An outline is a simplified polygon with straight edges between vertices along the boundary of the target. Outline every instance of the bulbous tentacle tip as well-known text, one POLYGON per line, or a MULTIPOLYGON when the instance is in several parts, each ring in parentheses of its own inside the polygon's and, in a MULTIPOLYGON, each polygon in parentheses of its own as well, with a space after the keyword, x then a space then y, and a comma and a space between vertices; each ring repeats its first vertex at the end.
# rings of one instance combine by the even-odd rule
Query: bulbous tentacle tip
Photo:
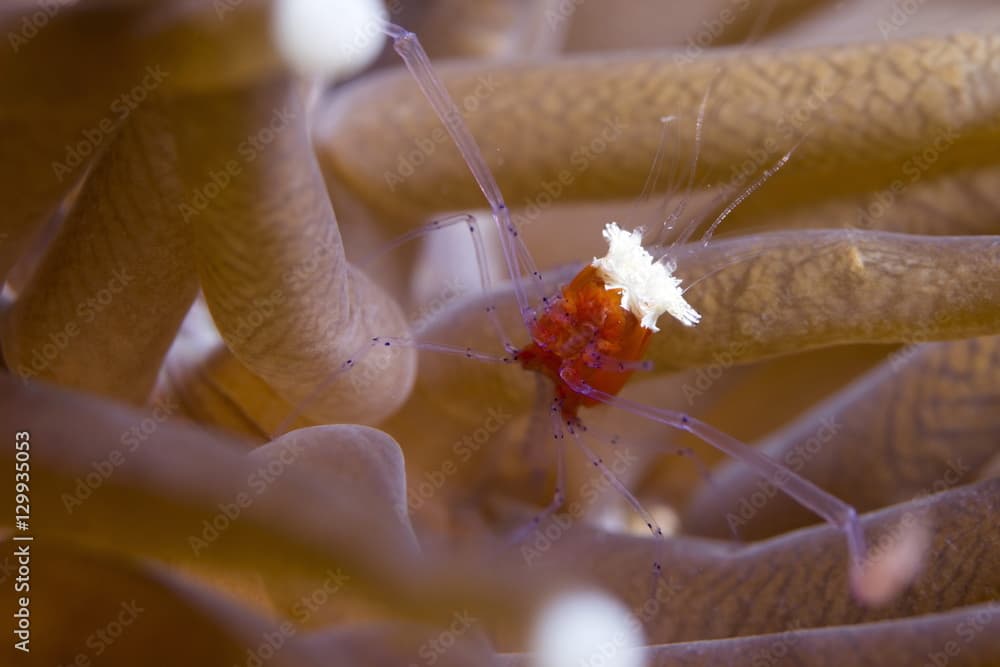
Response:
POLYGON ((343 79, 356 73, 371 63, 380 52, 384 41, 383 26, 386 16, 385 8, 380 0, 278 0, 274 5, 272 23, 272 38, 277 48, 289 66, 301 75, 329 80, 343 79))
POLYGON ((645 644, 638 622, 621 603, 603 593, 592 591, 575 591, 560 595, 544 607, 536 623, 533 640, 535 664, 550 667, 585 664, 598 660, 603 664, 621 667, 639 667, 646 662, 637 649, 645 644))

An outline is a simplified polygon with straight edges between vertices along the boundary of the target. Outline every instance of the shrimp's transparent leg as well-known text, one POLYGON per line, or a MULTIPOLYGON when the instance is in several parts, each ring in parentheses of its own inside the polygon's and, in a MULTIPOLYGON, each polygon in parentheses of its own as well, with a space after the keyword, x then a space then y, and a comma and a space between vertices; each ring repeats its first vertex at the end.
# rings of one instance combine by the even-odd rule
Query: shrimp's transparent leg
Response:
POLYGON ((845 534, 851 566, 851 581, 856 594, 859 590, 866 551, 863 532, 855 509, 766 455, 723 432, 703 422, 678 411, 654 407, 612 395, 592 387, 581 381, 577 373, 571 367, 565 367, 559 375, 573 390, 606 404, 625 410, 633 414, 688 432, 730 456, 745 463, 791 497, 845 534))
MULTIPOLYGON (((393 250, 408 242, 436 231, 445 229, 460 224, 465 224, 468 228, 473 244, 478 267, 481 289, 484 294, 489 294, 493 288, 488 257, 478 220, 472 214, 460 214, 451 217, 435 220, 409 232, 404 233, 364 260, 359 266, 364 270, 393 250)), ((513 354, 516 350, 497 313, 496 305, 491 301, 486 305, 485 310, 506 351, 513 354)))
POLYGON ((579 422, 573 423, 568 421, 567 426, 577 445, 592 466, 597 469, 608 482, 633 508, 641 517, 646 524, 653 536, 664 536, 661 528, 652 516, 641 504, 638 500, 604 463, 603 459, 599 456, 584 442, 580 432, 586 432, 586 428, 579 422))
POLYGON ((283 419, 269 436, 273 439, 283 434, 300 415, 342 374, 351 370, 373 349, 377 347, 405 346, 421 350, 452 355, 490 363, 513 363, 514 355, 503 357, 477 351, 471 348, 424 342, 398 337, 373 337, 369 342, 344 362, 337 370, 333 372, 302 402, 292 406, 293 410, 283 419))
POLYGON ((429 102, 436 112, 467 164, 489 205, 494 220, 498 227, 501 248, 514 287, 514 291, 521 317, 530 329, 534 316, 525 291, 519 282, 524 269, 540 280, 541 276, 530 262, 530 257, 513 222, 498 185, 462 116, 443 84, 434 72, 428 57, 415 34, 393 24, 385 23, 382 30, 394 41, 394 47, 429 102))
POLYGON ((442 230, 459 224, 476 225, 477 221, 471 214, 465 213, 434 220, 412 230, 401 234, 384 245, 356 265, 365 271, 373 264, 383 259, 387 254, 408 242, 427 235, 435 231, 442 230))
POLYGON ((649 371, 653 370, 654 366, 653 362, 648 360, 638 361, 624 361, 602 353, 594 351, 584 354, 583 359, 587 366, 594 369, 607 370, 620 372, 641 371, 649 371))
MULTIPOLYGON (((435 231, 459 224, 466 224, 472 238, 478 264, 481 288, 484 294, 490 294, 492 290, 488 260, 478 221, 473 215, 464 214, 433 221, 403 234, 389 242, 387 246, 365 260, 361 265, 364 269, 405 243, 435 231)), ((462 348, 420 342, 403 338, 382 337, 381 344, 395 342, 430 351, 453 353, 485 361, 510 362, 517 351, 500 320, 494 303, 490 301, 484 308, 502 342, 505 350, 511 357, 499 357, 462 348)), ((350 370, 380 342, 377 338, 353 352, 350 358, 324 380, 302 401, 292 406, 292 411, 282 421, 271 435, 276 437, 284 432, 316 400, 326 391, 341 374, 350 370)))
MULTIPOLYGON (((586 433, 587 429, 578 421, 566 423, 575 443, 593 467, 597 469, 609 484, 621 495, 643 520, 653 537, 658 540, 661 550, 666 550, 666 542, 662 529, 652 516, 603 461, 583 440, 581 433, 586 433)), ((651 596, 655 594, 659 580, 663 573, 663 557, 656 557, 652 563, 651 582, 651 596)))
POLYGON ((558 398, 553 403, 550 413, 553 417, 553 437, 556 448, 556 458, 557 468, 556 481, 552 499, 549 504, 538 513, 526 524, 513 532, 509 539, 509 543, 518 544, 527 538, 542 522, 561 508, 565 501, 565 444, 564 435, 560 422, 558 398))
POLYGON ((434 343, 417 341, 409 338, 380 336, 372 338, 372 346, 379 346, 390 347, 394 345, 409 347, 420 350, 459 356, 480 361, 495 363, 511 363, 515 360, 513 356, 501 357, 477 351, 470 347, 463 347, 434 343))
MULTIPOLYGON (((717 483, 713 476, 712 471, 701 457, 694 450, 689 447, 675 447, 670 448, 669 452, 678 456, 691 459, 698 471, 699 475, 706 484, 716 488, 717 483)), ((592 436, 596 434, 600 440, 614 446, 618 445, 619 440, 619 436, 610 434, 592 426, 581 427, 586 432, 592 436)), ((739 536, 734 533, 734 537, 739 539, 739 536)))

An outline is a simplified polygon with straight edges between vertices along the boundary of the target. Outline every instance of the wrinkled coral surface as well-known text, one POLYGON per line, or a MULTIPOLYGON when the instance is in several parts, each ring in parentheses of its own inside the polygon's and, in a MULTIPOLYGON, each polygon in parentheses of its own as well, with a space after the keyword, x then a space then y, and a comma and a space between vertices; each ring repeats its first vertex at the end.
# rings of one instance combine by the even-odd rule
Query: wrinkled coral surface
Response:
POLYGON ((493 170, 551 294, 603 248, 599 230, 610 220, 644 228, 652 245, 671 242, 664 218, 709 222, 790 150, 789 162, 736 207, 710 243, 676 246, 678 272, 702 321, 693 328, 665 318, 649 349, 653 370, 636 374, 622 396, 688 412, 758 447, 859 510, 884 599, 864 605, 850 591, 843 537, 749 470, 691 438, 617 410, 581 409, 605 463, 672 535, 655 540, 616 490, 573 449, 567 459, 564 507, 514 545, 506 539, 550 501, 556 468, 545 381, 518 366, 369 341, 406 339, 504 355, 486 309, 492 305, 517 345, 528 342, 488 224, 481 225, 490 290, 479 290, 479 261, 463 224, 381 253, 391 239, 435 218, 485 206, 460 155, 391 50, 357 78, 318 90, 292 76, 269 40, 270 5, 262 1, 85 1, 0 8, 8 48, 1 54, 0 269, 6 276, 0 335, 7 371, 0 380, 0 421, 6 432, 3 478, 14 481, 15 432, 30 433, 30 523, 22 528, 5 504, 0 598, 9 612, 30 594, 30 654, 4 631, 12 665, 411 665, 528 664, 533 619, 547 599, 570 587, 600 588, 630 609, 646 640, 639 653, 648 665, 1000 665, 1000 128, 1000 13, 992 2, 723 1, 701 2, 387 2, 391 18, 419 34, 493 170), (30 590, 15 589, 17 537, 30 534, 30 590))

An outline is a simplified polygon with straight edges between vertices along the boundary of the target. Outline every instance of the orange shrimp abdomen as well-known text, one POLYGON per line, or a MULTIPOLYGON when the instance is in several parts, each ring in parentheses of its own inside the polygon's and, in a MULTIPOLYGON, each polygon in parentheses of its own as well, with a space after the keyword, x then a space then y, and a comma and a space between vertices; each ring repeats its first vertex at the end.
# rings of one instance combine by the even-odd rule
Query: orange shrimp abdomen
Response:
POLYGON ((652 331, 641 326, 635 315, 621 307, 621 291, 616 289, 609 290, 595 267, 588 265, 562 290, 561 296, 540 315, 532 326, 532 342, 519 351, 517 357, 524 368, 544 374, 554 382, 564 417, 576 419, 578 407, 594 405, 597 401, 571 389, 559 374, 565 367, 571 368, 579 380, 596 389, 613 395, 619 392, 633 372, 632 367, 625 369, 616 367, 615 362, 639 362, 645 353, 652 331))

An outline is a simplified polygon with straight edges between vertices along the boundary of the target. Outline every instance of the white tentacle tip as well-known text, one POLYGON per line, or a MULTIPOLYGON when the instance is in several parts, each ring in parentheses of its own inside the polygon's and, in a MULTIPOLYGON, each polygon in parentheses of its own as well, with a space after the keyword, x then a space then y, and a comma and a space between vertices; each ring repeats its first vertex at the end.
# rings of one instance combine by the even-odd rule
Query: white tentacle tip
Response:
POLYGON ((536 622, 532 645, 532 667, 577 667, 581 665, 601 665, 605 667, 644 667, 646 661, 641 650, 644 642, 639 622, 621 603, 603 593, 592 591, 577 591, 559 596, 544 608, 536 622))
POLYGON ((610 222, 604 228, 603 235, 609 245, 608 254, 602 258, 595 258, 591 264, 598 270, 608 290, 617 289, 622 291, 621 307, 633 313, 640 321, 641 326, 654 332, 660 331, 655 324, 662 313, 667 313, 687 326, 695 326, 700 320, 700 314, 685 300, 680 286, 681 280, 672 274, 676 267, 672 262, 657 262, 642 245, 642 233, 639 229, 629 232, 621 229, 616 222, 610 222))
POLYGON ((345 78, 359 71, 372 62, 382 49, 384 42, 383 26, 386 19, 386 10, 381 0, 276 0, 274 4, 272 31, 275 45, 290 67, 302 76, 336 80, 345 78))

